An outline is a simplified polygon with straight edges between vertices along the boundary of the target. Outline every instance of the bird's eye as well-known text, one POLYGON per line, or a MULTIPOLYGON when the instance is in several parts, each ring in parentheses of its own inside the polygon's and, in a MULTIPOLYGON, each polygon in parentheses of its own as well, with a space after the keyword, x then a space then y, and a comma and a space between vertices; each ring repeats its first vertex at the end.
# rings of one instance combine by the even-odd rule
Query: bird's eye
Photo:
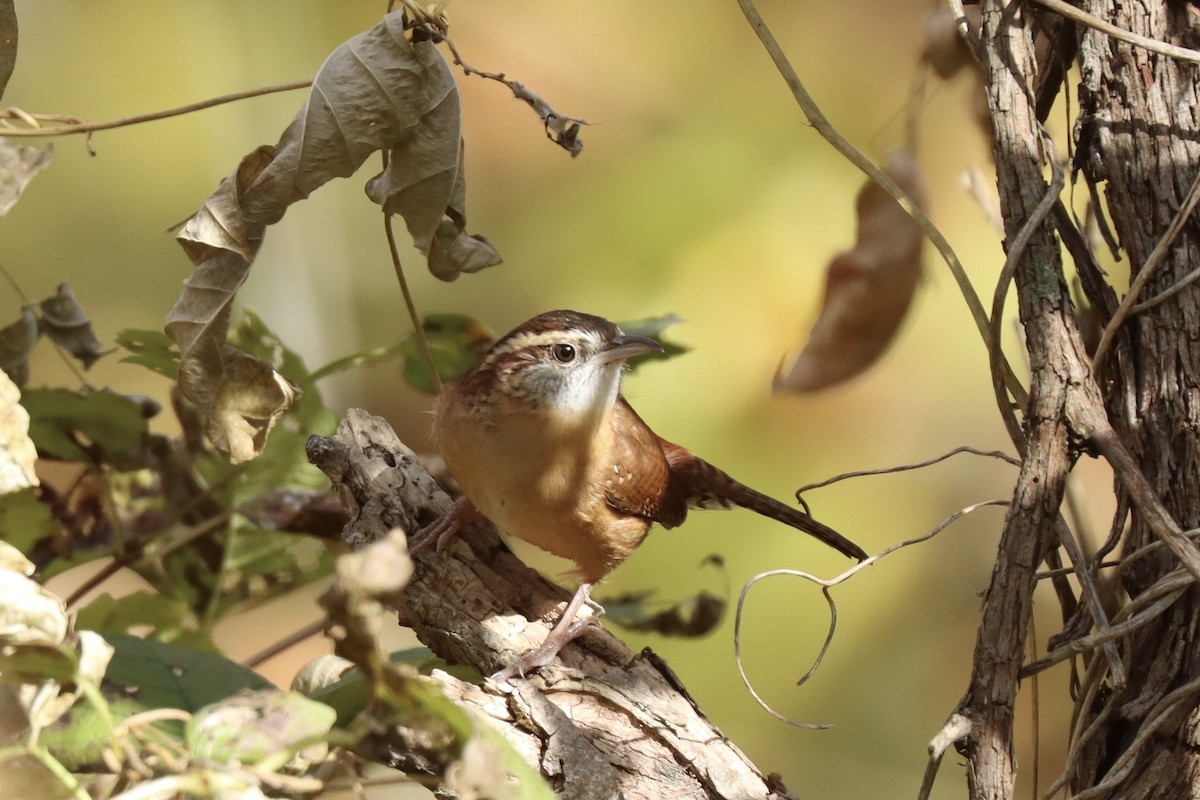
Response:
POLYGON ((576 348, 572 345, 564 343, 560 343, 552 346, 552 352, 555 359, 561 363, 569 363, 576 359, 576 348))

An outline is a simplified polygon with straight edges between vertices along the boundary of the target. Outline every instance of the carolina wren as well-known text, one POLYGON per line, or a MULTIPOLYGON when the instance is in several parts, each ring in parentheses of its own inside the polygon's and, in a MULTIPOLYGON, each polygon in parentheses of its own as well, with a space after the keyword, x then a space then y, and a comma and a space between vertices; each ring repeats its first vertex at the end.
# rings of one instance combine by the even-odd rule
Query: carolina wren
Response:
POLYGON ((587 625, 574 619, 594 585, 632 553, 656 522, 669 529, 681 524, 690 508, 743 507, 804 531, 849 557, 866 559, 863 549, 806 514, 749 488, 682 447, 655 435, 619 392, 625 359, 663 349, 655 340, 624 334, 615 324, 596 316, 564 310, 540 314, 499 339, 476 365, 442 390, 436 405, 434 433, 445 462, 466 497, 427 531, 423 543, 436 539, 440 546, 463 522, 481 514, 512 535, 575 563, 583 582, 544 644, 500 675, 507 677, 547 663, 587 625))

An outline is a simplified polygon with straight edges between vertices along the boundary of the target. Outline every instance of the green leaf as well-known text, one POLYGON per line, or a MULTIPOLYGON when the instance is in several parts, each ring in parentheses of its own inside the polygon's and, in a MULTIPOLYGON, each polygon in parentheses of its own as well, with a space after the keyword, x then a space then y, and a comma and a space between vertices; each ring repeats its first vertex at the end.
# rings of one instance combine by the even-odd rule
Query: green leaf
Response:
POLYGON ((310 378, 314 383, 328 376, 349 370, 373 366, 394 360, 403 356, 403 344, 395 344, 390 346, 371 349, 339 358, 313 371, 310 378))
POLYGON ((715 567, 724 584, 723 597, 703 590, 665 605, 660 602, 655 610, 650 608, 650 599, 654 594, 653 590, 628 593, 617 597, 605 598, 602 602, 606 618, 629 630, 655 632, 666 636, 695 637, 708 635, 721 621, 729 601, 730 589, 723 558, 713 553, 702 560, 701 567, 715 567))
POLYGON ((169 640, 181 630, 188 607, 182 601, 147 592, 136 592, 116 599, 106 593, 95 598, 77 613, 76 624, 77 628, 105 632, 124 633, 135 627, 144 626, 150 628, 155 639, 169 640))
POLYGON ((104 680, 105 687, 122 693, 128 698, 135 700, 145 709, 176 708, 191 712, 247 689, 256 690, 272 688, 270 682, 248 669, 220 655, 123 634, 105 633, 104 637, 115 650, 104 680))
POLYGON ((323 579, 332 573, 335 559, 323 543, 308 536, 238 526, 231 535, 225 557, 224 576, 218 608, 219 615, 223 616, 235 606, 246 604, 256 605, 306 585, 323 579))
POLYGON ((625 334, 643 336, 657 340, 664 348, 663 353, 652 353, 641 356, 629 362, 631 370, 637 369, 638 364, 653 360, 665 360, 688 352, 690 348, 677 344, 663 337, 663 333, 670 328, 684 321, 682 317, 672 313, 666 315, 616 323, 625 334))
POLYGON ((62 526, 54 519, 50 506, 40 500, 34 489, 27 489, 0 496, 0 538, 15 547, 27 556, 33 556, 40 545, 50 550, 48 546, 52 540, 62 535, 62 526))
POLYGON ((118 724, 130 716, 145 710, 138 702, 113 692, 107 699, 109 713, 107 717, 90 703, 77 703, 70 712, 42 731, 39 740, 67 769, 73 771, 98 770, 102 765, 102 752, 109 743, 111 738, 109 719, 118 724))
POLYGON ((91 390, 41 389, 25 391, 22 402, 30 415, 30 435, 42 456, 67 461, 109 461, 140 448, 147 433, 146 405, 135 398, 108 390, 91 390))
POLYGON ((73 646, 42 641, 30 642, 8 642, 0 651, 0 680, 9 683, 39 683, 45 680, 54 680, 60 683, 70 683, 76 676, 79 665, 79 658, 73 646))
POLYGON ((628 630, 659 633, 666 636, 685 637, 699 637, 709 634, 722 620, 727 601, 704 590, 676 602, 665 608, 652 610, 646 605, 653 592, 633 593, 605 600, 603 604, 606 618, 628 630))
MULTIPOLYGON (((431 314, 424 318, 422 325, 437 372, 443 383, 451 381, 465 372, 480 359, 494 340, 492 333, 484 326, 470 317, 459 314, 431 314)), ((426 394, 436 394, 437 388, 419 340, 414 331, 400 343, 400 351, 404 361, 403 374, 405 381, 414 388, 426 394)))
POLYGON ((142 365, 172 380, 177 380, 179 365, 179 353, 172 340, 163 332, 154 330, 124 329, 118 332, 116 339, 118 345, 132 354, 123 358, 122 362, 142 365))
POLYGON ((270 689, 232 697, 205 707, 196 713, 186 726, 186 740, 191 755, 209 762, 224 763, 233 761, 245 765, 260 765, 273 771, 289 760, 293 749, 320 739, 330 732, 337 716, 332 708, 293 692, 270 689), (277 756, 265 764, 261 764, 271 756, 277 756))
MULTIPOLYGON (((337 713, 337 726, 343 728, 349 725, 353 719, 367 707, 371 693, 370 687, 362 671, 356 667, 345 674, 340 680, 311 692, 308 696, 333 708, 337 713)), ((426 647, 418 646, 392 652, 388 657, 391 664, 406 664, 416 669, 419 674, 429 675, 435 667, 469 682, 478 682, 482 677, 472 669, 456 665, 450 665, 426 647)))

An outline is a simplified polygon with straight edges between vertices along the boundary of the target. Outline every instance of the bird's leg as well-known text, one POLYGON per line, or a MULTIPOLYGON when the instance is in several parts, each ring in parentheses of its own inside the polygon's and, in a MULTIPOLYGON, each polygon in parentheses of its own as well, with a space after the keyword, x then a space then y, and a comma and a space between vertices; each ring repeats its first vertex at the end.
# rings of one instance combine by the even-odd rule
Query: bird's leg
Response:
POLYGON ((460 498, 436 521, 416 532, 412 538, 412 543, 409 549, 411 555, 415 555, 428 548, 431 543, 436 543, 435 551, 441 553, 448 541, 466 524, 474 520, 482 518, 482 516, 471 502, 465 498, 460 498))
POLYGON ((580 585, 557 623, 541 646, 525 654, 515 663, 491 676, 493 680, 503 682, 517 675, 523 677, 527 671, 543 666, 551 662, 563 647, 582 633, 587 626, 595 622, 594 618, 577 619, 577 614, 585 603, 590 603, 590 592, 592 584, 586 582, 580 585))

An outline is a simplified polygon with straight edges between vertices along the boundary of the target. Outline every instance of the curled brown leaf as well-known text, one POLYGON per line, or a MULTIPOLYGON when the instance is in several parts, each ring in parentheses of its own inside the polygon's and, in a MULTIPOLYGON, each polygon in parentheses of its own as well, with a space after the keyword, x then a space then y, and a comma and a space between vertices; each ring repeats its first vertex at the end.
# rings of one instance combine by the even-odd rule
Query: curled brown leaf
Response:
MULTIPOLYGON (((858 226, 855 247, 836 256, 828 267, 823 305, 803 350, 790 369, 775 376, 774 389, 805 393, 825 388, 859 374, 878 359, 892 341, 909 308, 921 274, 920 260, 924 238, 920 227, 892 197, 872 180, 860 191, 856 204, 858 226)), ((925 189, 919 164, 911 153, 893 152, 884 169, 920 208, 925 206, 925 189)))
POLYGON ((103 354, 101 343, 95 334, 91 322, 68 285, 64 282, 58 286, 56 294, 40 303, 41 315, 38 328, 58 345, 80 361, 85 369, 89 369, 103 354))
POLYGON ((4 372, 0 370, 0 494, 6 494, 40 484, 35 469, 37 458, 36 448, 29 436, 30 415, 20 403, 21 396, 18 387, 4 372))
MULTIPOLYGON (((938 3, 926 16, 924 24, 925 43, 922 58, 942 80, 947 80, 955 76, 965 67, 973 62, 974 58, 959 29, 959 22, 945 3, 938 3)), ((980 24, 980 11, 978 6, 967 6, 964 10, 969 34, 977 38, 980 24)))
POLYGON ((7 214, 18 201, 25 189, 35 176, 50 165, 53 154, 53 147, 49 144, 43 151, 31 146, 13 143, 6 139, 0 138, 0 216, 7 214))
MULTIPOLYGON (((167 318, 166 330, 180 348, 179 386, 183 394, 199 408, 217 447, 228 455, 239 441, 239 457, 252 457, 260 450, 275 414, 252 420, 224 400, 242 390, 225 390, 233 362, 243 371, 248 356, 225 345, 233 301, 248 273, 268 226, 280 220, 288 207, 330 180, 351 175, 374 151, 391 150, 389 169, 370 183, 375 187, 399 175, 405 185, 385 195, 394 204, 386 210, 404 215, 417 245, 431 256, 440 277, 499 261, 485 240, 466 234, 460 157, 459 106, 453 75, 432 41, 413 42, 406 36, 403 11, 387 14, 381 23, 340 45, 320 68, 304 105, 274 147, 264 146, 247 155, 181 230, 177 238, 196 267, 167 318), (444 234, 441 229, 445 217, 455 226, 444 234)), ((259 361, 258 376, 270 375, 271 366, 259 361)), ((283 385, 281 376, 256 385, 283 385)))

